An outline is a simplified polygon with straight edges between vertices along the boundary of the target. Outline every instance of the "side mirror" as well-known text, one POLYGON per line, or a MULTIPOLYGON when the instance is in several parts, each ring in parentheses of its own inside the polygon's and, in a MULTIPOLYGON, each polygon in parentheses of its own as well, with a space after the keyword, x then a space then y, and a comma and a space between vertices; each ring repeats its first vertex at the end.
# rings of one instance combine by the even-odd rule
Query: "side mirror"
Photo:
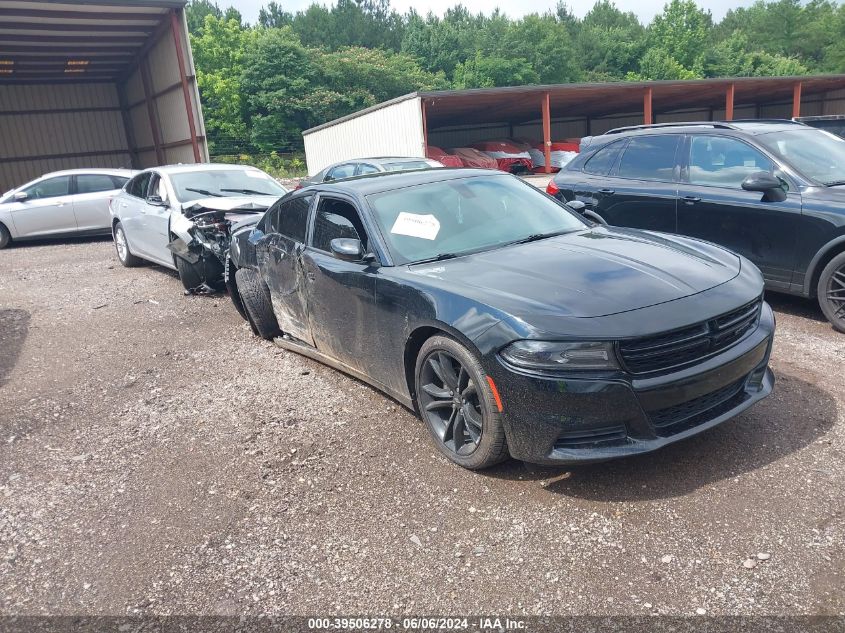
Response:
POLYGON ((13 199, 18 202, 22 202, 28 199, 29 197, 28 193, 21 191, 22 192, 17 192, 13 195, 13 199))
POLYGON ((163 207, 168 206, 166 202, 158 195, 152 195, 147 197, 146 202, 151 205, 163 207))
POLYGON ((765 200, 773 202, 779 202, 786 199, 786 193, 780 180, 771 173, 761 171, 750 174, 742 183, 741 186, 743 190, 763 193, 765 200))
POLYGON ((362 245, 360 240, 351 238, 336 238, 331 240, 330 245, 331 251, 334 257, 342 260, 351 262, 360 261, 364 255, 362 245))
POLYGON ((568 208, 574 211, 579 213, 583 213, 585 208, 586 208, 586 204, 582 201, 578 200, 574 200, 564 203, 568 208))

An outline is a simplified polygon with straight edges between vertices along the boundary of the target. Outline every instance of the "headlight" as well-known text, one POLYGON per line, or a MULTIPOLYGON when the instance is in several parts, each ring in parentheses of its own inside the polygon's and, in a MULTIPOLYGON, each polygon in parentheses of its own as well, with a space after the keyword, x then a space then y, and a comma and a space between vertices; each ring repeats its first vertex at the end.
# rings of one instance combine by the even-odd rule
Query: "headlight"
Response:
POLYGON ((525 340, 514 342, 499 353, 506 361, 515 366, 529 369, 562 370, 603 370, 620 369, 612 342, 553 342, 525 340))

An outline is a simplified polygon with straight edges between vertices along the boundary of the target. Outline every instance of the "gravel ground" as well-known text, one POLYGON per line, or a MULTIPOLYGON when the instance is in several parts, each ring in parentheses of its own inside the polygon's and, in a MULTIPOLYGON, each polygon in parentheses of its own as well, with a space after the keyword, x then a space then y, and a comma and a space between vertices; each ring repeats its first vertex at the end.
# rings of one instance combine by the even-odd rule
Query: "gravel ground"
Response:
POLYGON ((409 411, 360 382, 253 337, 225 297, 183 297, 176 275, 157 267, 121 268, 108 240, 32 244, 0 251, 0 614, 481 614, 845 614, 845 501, 844 336, 833 332, 810 302, 773 296, 779 327, 773 361, 778 380, 774 394, 741 417, 699 437, 649 456, 566 470, 510 462, 480 475, 452 466, 434 450, 423 424, 409 411))

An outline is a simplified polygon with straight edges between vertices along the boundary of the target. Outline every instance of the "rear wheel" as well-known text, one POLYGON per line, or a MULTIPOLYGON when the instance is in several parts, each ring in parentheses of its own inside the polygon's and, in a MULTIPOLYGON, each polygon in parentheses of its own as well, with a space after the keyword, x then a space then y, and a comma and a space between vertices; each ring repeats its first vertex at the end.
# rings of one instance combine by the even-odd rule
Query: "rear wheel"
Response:
POLYGON ((117 254, 122 265, 126 267, 136 267, 142 264, 143 260, 133 255, 129 249, 128 242, 126 238, 125 232, 120 222, 118 222, 114 225, 113 232, 113 237, 117 254))
POLYGON ((237 287, 250 324, 255 334, 265 339, 270 340, 282 334, 273 310, 269 289, 254 269, 238 269, 235 274, 237 287))
POLYGON ((7 228, 7 227, 0 223, 0 249, 6 248, 12 241, 10 233, 7 228))
POLYGON ((817 288, 818 301, 825 316, 837 331, 845 333, 845 253, 840 253, 831 260, 821 273, 817 288))
POLYGON ((178 256, 176 258, 176 265, 179 275, 181 281, 185 290, 192 292, 201 289, 206 285, 213 290, 218 291, 224 287, 223 278, 223 266, 216 258, 203 256, 196 263, 192 263, 178 256))
POLYGON ((439 450, 452 461, 467 469, 483 469, 504 461, 509 456, 500 412, 479 360, 465 347, 453 339, 443 336, 435 336, 425 341, 419 353, 416 365, 416 391, 418 408, 439 450))

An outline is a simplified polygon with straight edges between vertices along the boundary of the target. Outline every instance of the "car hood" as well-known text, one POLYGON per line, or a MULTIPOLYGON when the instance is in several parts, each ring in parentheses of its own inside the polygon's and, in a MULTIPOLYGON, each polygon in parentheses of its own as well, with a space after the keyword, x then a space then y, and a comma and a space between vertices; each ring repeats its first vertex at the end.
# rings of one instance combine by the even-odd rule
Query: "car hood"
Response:
POLYGON ((480 253, 441 262, 413 265, 409 267, 411 274, 427 277, 441 286, 518 317, 542 314, 583 318, 612 315, 675 300, 707 290, 735 278, 740 272, 741 263, 738 256, 712 244, 690 239, 640 231, 602 227, 480 253))
POLYGON ((279 198, 275 196, 257 195, 251 196, 223 197, 211 197, 200 199, 190 201, 182 204, 183 211, 190 212, 195 212, 204 210, 213 211, 231 211, 235 210, 260 212, 264 211, 272 205, 279 198))

